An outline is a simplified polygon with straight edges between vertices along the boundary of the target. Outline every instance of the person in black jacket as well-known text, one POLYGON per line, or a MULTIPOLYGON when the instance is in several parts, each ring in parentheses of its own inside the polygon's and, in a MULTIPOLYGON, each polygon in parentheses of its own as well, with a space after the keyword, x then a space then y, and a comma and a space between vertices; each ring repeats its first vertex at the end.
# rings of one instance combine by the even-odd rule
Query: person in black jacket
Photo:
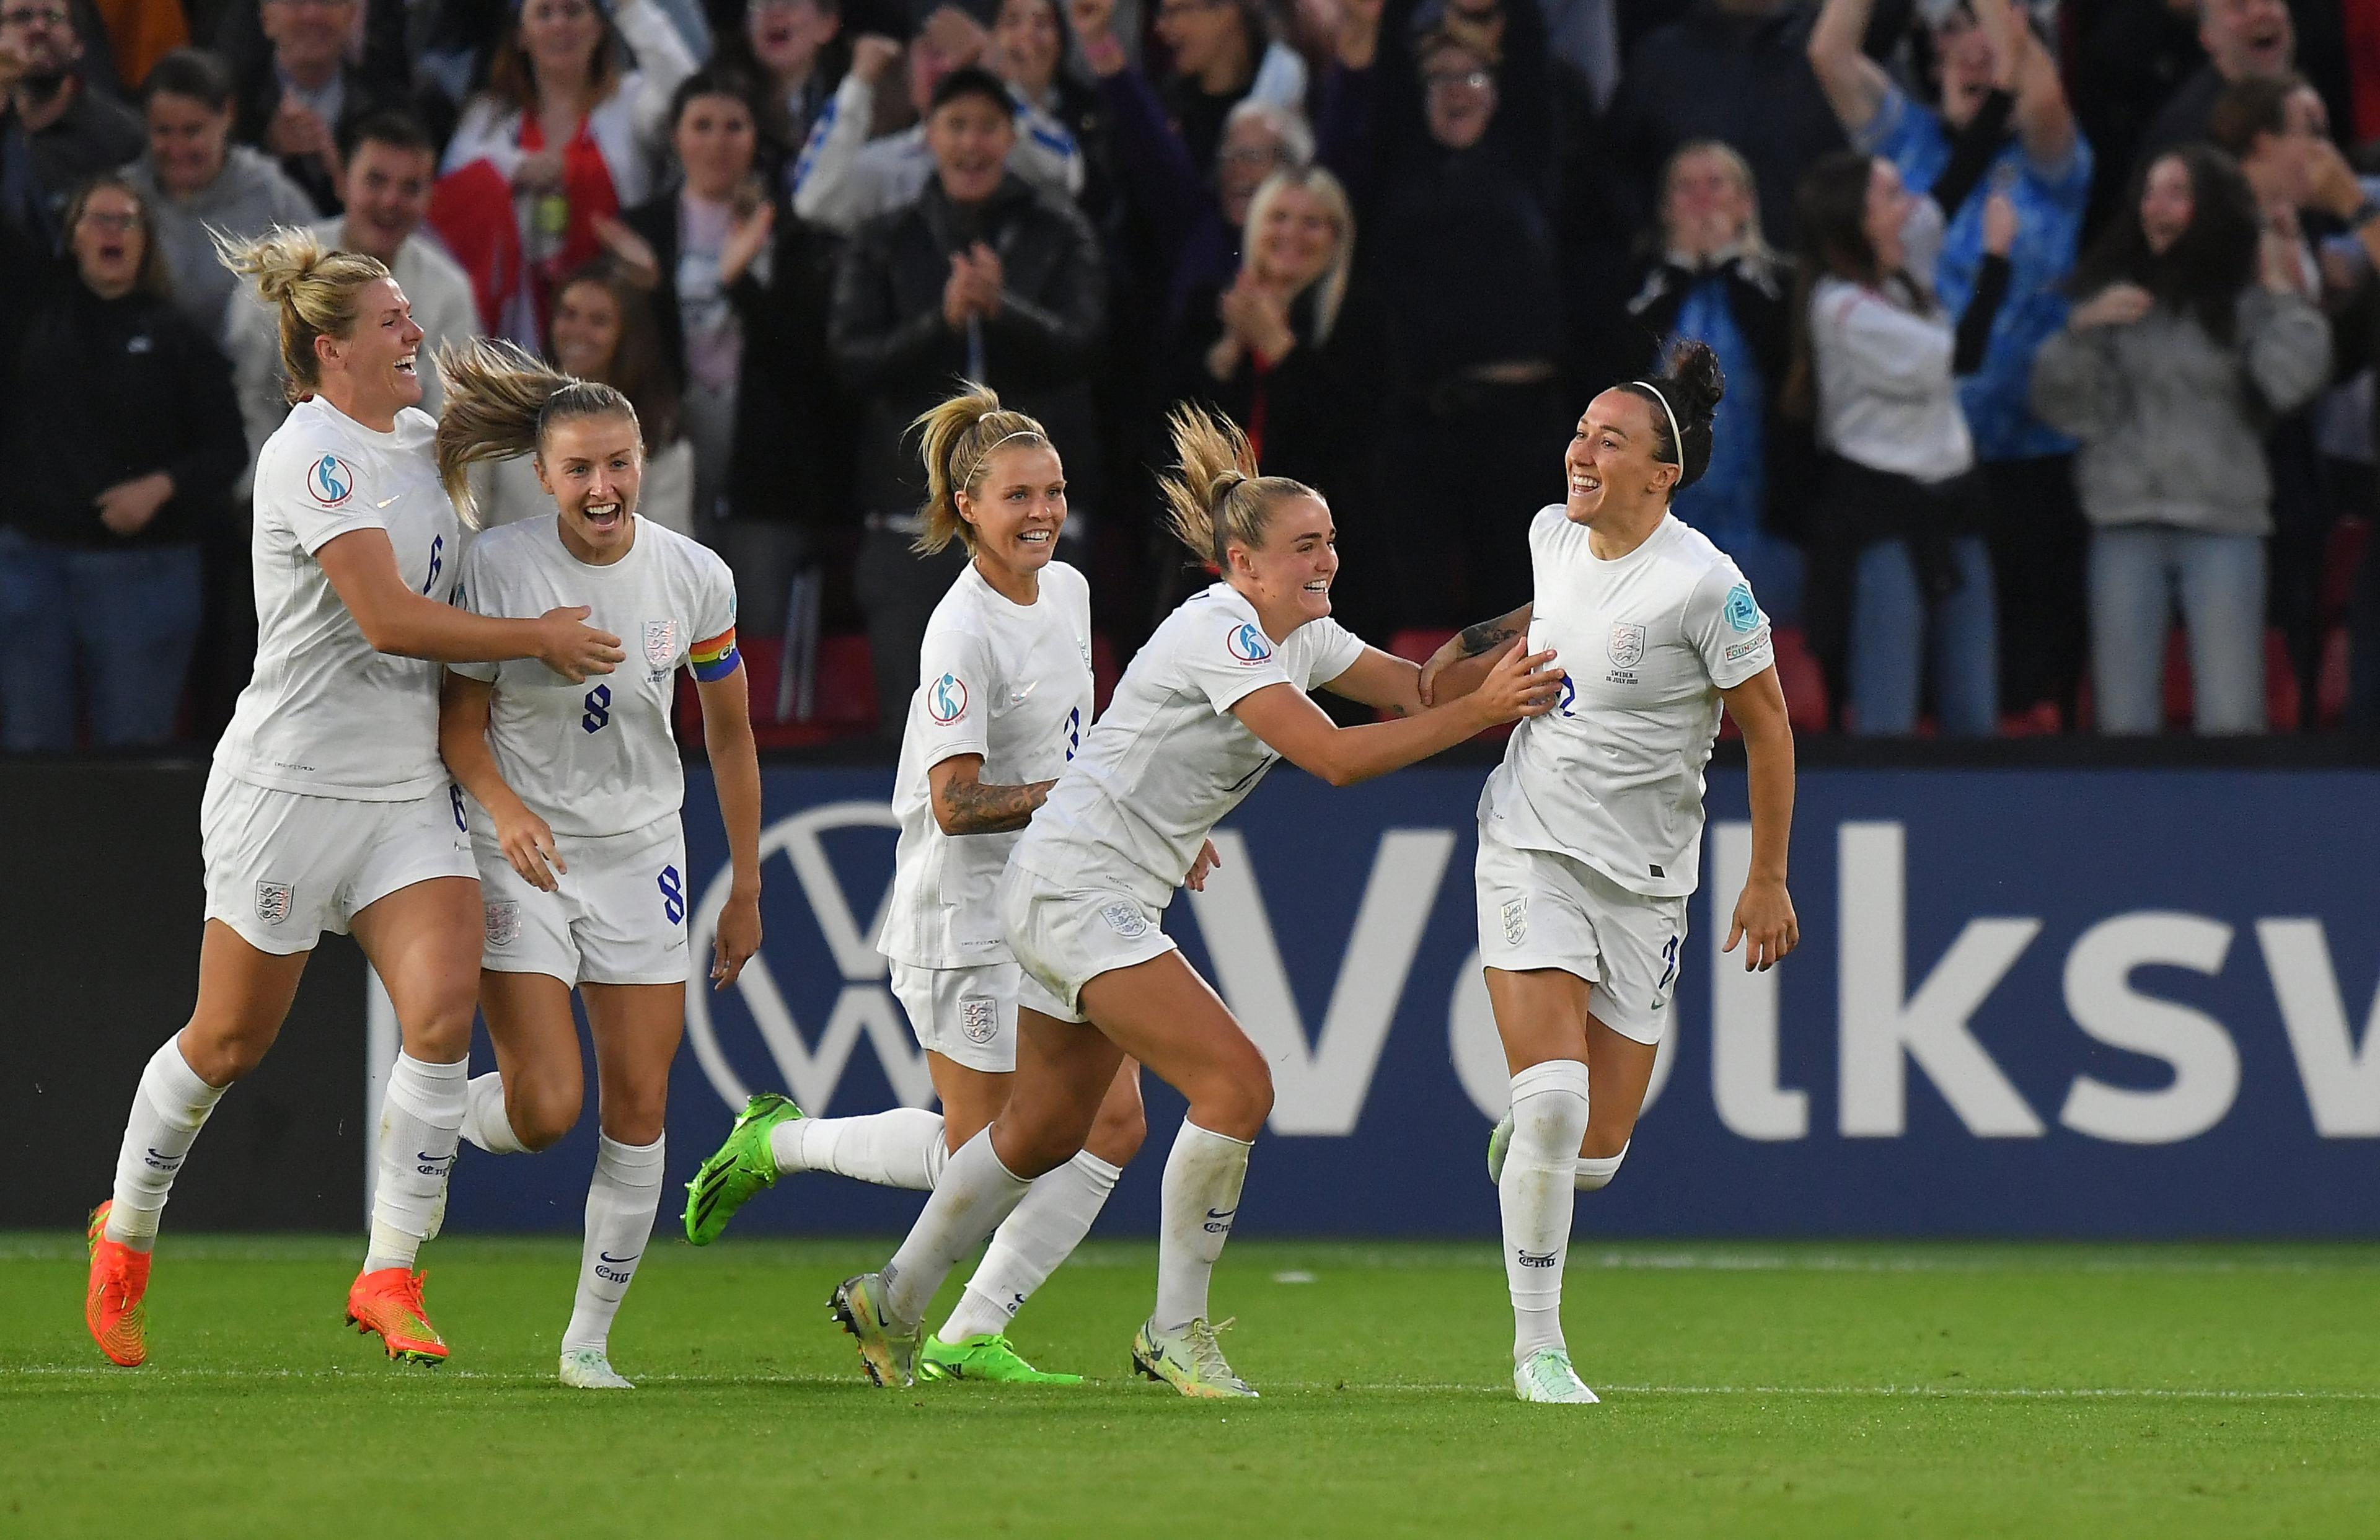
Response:
POLYGON ((411 71, 405 49, 405 7, 379 0, 371 5, 366 55, 360 63, 350 62, 346 52, 362 0, 260 0, 259 12, 270 52, 240 65, 235 137, 269 153, 325 216, 342 212, 342 145, 356 123, 378 111, 406 107, 411 71))
MULTIPOLYGON (((1058 443, 1093 443, 1096 432, 1089 374, 1105 325, 1106 290, 1098 238, 1078 211, 1005 171, 1015 133, 1012 99, 999 78, 971 66, 950 73, 933 93, 926 125, 937 171, 915 204, 860 227, 838 264, 829 321, 829 347, 841 381, 864 399, 854 492, 868 527, 854 576, 868 622, 881 731, 897 738, 914 684, 927 619, 963 563, 957 554, 926 557, 914 551, 925 491, 919 467, 904 441, 910 424, 961 378, 989 385, 1010 406, 1047 424, 1058 443)), ((1095 455, 1075 461, 1073 529, 1099 503, 1095 455)))
POLYGON ((670 116, 673 147, 684 175, 676 187, 625 213, 620 228, 603 232, 632 280, 650 290, 662 348, 683 384, 684 426, 696 455, 696 533, 725 554, 737 577, 739 623, 749 635, 774 636, 783 631, 793 573, 817 559, 823 533, 848 507, 849 434, 826 354, 826 302, 831 275, 828 241, 772 197, 759 163, 763 113, 753 81, 737 71, 710 67, 689 77, 674 93, 670 116), (798 478, 783 474, 788 462, 806 467, 798 478))
POLYGON ((146 143, 141 116, 90 78, 104 53, 104 38, 99 55, 88 49, 64 0, 8 0, 0 12, 0 82, 7 99, 0 108, 0 217, 11 221, 45 252, 59 245, 63 207, 83 178, 115 168, 138 156, 146 143))
POLYGON ((92 745, 103 747, 156 745, 170 740, 202 613, 200 540, 245 466, 245 443, 227 360, 171 303, 164 262, 139 192, 119 177, 105 175, 86 185, 66 209, 69 266, 48 284, 10 283, 5 417, 14 486, 0 511, 0 744, 12 752, 71 752, 79 715, 87 717, 92 745))

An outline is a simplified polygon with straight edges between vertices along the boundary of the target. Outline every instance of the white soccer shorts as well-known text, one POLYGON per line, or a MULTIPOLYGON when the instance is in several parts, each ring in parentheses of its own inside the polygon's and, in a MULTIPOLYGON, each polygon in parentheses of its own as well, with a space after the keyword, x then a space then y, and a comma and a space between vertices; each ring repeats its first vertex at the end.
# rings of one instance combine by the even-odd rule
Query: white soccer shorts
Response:
POLYGON ((1585 863, 1560 854, 1511 846, 1481 829, 1475 873, 1479 953, 1484 966, 1512 971, 1560 968, 1589 983, 1589 1012, 1608 1027, 1642 1044, 1658 1045, 1667 1028, 1687 928, 1687 901, 1683 896, 1652 897, 1632 892, 1585 863))
POLYGON ((556 875, 557 891, 546 893, 521 877, 505 858, 491 827, 474 826, 471 838, 482 884, 485 927, 481 966, 488 971, 546 974, 565 983, 684 985, 691 976, 687 920, 690 905, 682 824, 673 813, 628 834, 600 837, 555 835, 555 848, 568 870, 556 875))
POLYGON ((201 803, 201 832, 208 918, 222 920, 260 951, 281 955, 309 952, 324 930, 345 935, 354 915, 386 895, 426 879, 478 876, 452 788, 411 800, 385 802, 328 797, 258 787, 218 768, 211 773, 201 803))
POLYGON ((1059 1021, 1082 1023, 1079 990, 1094 977, 1179 950, 1145 906, 1121 889, 1064 885, 1012 861, 1002 874, 998 891, 999 908, 1013 954, 1021 967, 1019 1004, 1059 1021))
POLYGON ((972 1070, 990 1073, 1013 1073, 1016 1065, 1019 966, 1012 962, 960 967, 924 967, 891 961, 890 988, 907 1014, 921 1047, 972 1070))

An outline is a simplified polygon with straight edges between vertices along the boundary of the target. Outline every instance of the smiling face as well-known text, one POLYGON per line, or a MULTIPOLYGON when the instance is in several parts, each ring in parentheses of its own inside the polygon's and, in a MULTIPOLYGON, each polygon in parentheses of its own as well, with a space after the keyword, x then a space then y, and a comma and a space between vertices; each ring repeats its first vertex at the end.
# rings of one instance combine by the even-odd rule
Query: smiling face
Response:
POLYGON ((605 381, 622 338, 623 322, 617 300, 608 288, 600 283, 583 282, 567 285, 557 298, 550 335, 557 365, 566 373, 581 380, 605 381))
POLYGON ((2205 0, 2201 10, 2200 41, 2223 79, 2234 80, 2253 76, 2276 76, 2289 68, 2295 53, 2292 17, 2284 0, 2205 0))
POLYGON ((1025 438, 991 451, 971 487, 955 496, 959 513, 972 529, 974 560, 1019 577, 1038 573, 1055 556, 1056 543, 1068 515, 1065 478, 1060 457, 1051 445, 1038 438, 1025 438))
POLYGON ((605 564, 625 555, 634 541, 633 521, 640 491, 644 451, 636 421, 624 413, 613 411, 566 418, 548 427, 534 462, 540 482, 556 502, 561 537, 574 556, 591 564, 605 564))
POLYGON ((82 283, 102 298, 117 298, 130 292, 138 283, 148 239, 138 199, 127 189, 104 185, 91 190, 69 235, 70 248, 82 283))
POLYGON ((604 23, 589 0, 527 0, 518 16, 520 47, 539 77, 584 78, 592 72, 594 56, 604 35, 604 23))
POLYGON ((1050 87, 1061 62, 1063 40, 1053 0, 1005 0, 998 14, 993 35, 1003 75, 1037 97, 1050 87))
POLYGON ((1753 212, 1752 191, 1729 158, 1716 151, 1705 150, 1679 156, 1671 170, 1663 202, 1664 237, 1673 249, 1708 252, 1742 241, 1753 212))
POLYGON ((1261 545, 1253 548, 1234 540, 1226 545, 1227 573, 1233 587, 1246 596, 1256 607, 1267 631, 1278 637, 1304 624, 1331 613, 1330 588, 1340 565, 1335 545, 1335 527, 1328 506, 1317 497, 1300 494, 1278 497, 1269 507, 1261 545))
POLYGON ((1336 255, 1340 236, 1336 220, 1322 197, 1307 187, 1284 187, 1267 208, 1260 226, 1254 234, 1250 259, 1259 278, 1294 295, 1324 273, 1336 255))
POLYGON ((1451 150, 1466 150, 1478 142, 1491 124, 1498 102, 1494 74, 1486 58, 1464 47, 1442 43, 1427 54, 1421 64, 1427 122, 1431 136, 1439 145, 1451 150))
POLYGON ((992 196, 1004 176, 1005 162, 1016 139, 1012 114, 983 95, 972 92, 954 96, 934 111, 928 120, 927 139, 945 196, 954 203, 975 205, 992 196))
POLYGON ((753 0, 747 12, 747 34, 756 59, 782 87, 789 87, 808 79, 820 50, 839 30, 839 18, 822 9, 814 0, 753 0))
POLYGON ((730 95, 708 95, 690 98, 677 120, 673 137, 674 147, 686 172, 686 187, 698 197, 713 202, 725 201, 751 172, 757 149, 757 134, 751 113, 742 101, 730 95))
POLYGON ((1566 515, 1572 522, 1592 526, 1611 515, 1641 513, 1648 503, 1665 507, 1680 467, 1656 460, 1654 452, 1663 431, 1653 420, 1659 408, 1633 391, 1612 389, 1597 395, 1577 425, 1564 458, 1567 480, 1566 515))
POLYGON ((2194 215, 2194 190, 2187 165, 2178 157, 2168 156, 2154 164, 2144 183, 2140 206, 2140 219, 2145 242, 2154 255, 2164 256, 2188 229, 2194 215))
POLYGON ((346 206, 345 238, 349 245, 389 264, 405 240, 421 225, 436 165, 431 152, 367 139, 358 142, 346 168, 346 206))
POLYGON ((355 321, 346 338, 318 337, 315 344, 326 386, 334 379, 343 379, 349 415, 369 423, 420 403, 423 389, 417 374, 418 350, 425 333, 413 321, 406 296, 392 276, 372 280, 358 293, 355 321))
POLYGON ((170 194, 184 198, 203 190, 213 183, 225 165, 233 115, 228 104, 220 110, 212 109, 200 100, 161 91, 151 98, 145 110, 150 154, 160 184, 170 194))

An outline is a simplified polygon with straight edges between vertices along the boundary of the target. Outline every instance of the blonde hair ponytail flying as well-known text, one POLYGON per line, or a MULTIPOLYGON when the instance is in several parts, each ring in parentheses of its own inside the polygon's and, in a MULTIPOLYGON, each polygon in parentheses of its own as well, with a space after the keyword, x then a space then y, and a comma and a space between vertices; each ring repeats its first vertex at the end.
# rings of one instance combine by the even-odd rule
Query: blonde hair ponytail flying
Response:
POLYGON ((958 510, 956 498, 962 491, 973 496, 984 476, 991 451, 1013 440, 1034 439, 1055 451, 1043 427, 1030 416, 1003 407, 995 393, 981 383, 962 380, 960 391, 914 418, 909 430, 918 434, 929 494, 920 511, 925 526, 913 546, 923 553, 940 552, 956 540, 971 553, 977 543, 977 531, 958 510))
POLYGON ((1168 422, 1176 464, 1160 481, 1172 532, 1191 552, 1220 571, 1228 571, 1227 550, 1233 541, 1253 549, 1261 548, 1271 505, 1282 497, 1304 496, 1324 501, 1312 488, 1288 478, 1261 476, 1247 436, 1230 419, 1198 406, 1179 405, 1169 414, 1168 422))
POLYGON ((545 434, 553 424, 569 418, 619 414, 636 425, 638 417, 626 395, 609 384, 578 380, 554 370, 510 343, 483 338, 442 346, 435 360, 445 394, 436 441, 436 457, 442 482, 465 521, 478 527, 468 472, 472 464, 541 452, 545 434))
POLYGON ((209 230, 220 263, 248 283, 259 297, 277 312, 285 399, 293 405, 320 390, 320 361, 313 347, 317 337, 347 338, 354 328, 361 289, 391 273, 379 260, 358 252, 327 249, 317 236, 304 229, 276 227, 249 239, 236 239, 219 231, 209 230))

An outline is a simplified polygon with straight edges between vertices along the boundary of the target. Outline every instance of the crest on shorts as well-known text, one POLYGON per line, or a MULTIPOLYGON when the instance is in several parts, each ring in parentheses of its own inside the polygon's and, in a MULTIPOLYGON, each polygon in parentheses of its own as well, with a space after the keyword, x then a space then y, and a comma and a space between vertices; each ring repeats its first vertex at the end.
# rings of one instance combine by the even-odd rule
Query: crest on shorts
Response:
POLYGON ((1525 939, 1527 928, 1527 899, 1524 895, 1507 900, 1501 907, 1501 916, 1505 943, 1510 946, 1517 946, 1525 939))
POLYGON ((278 926, 289 918, 293 909, 293 889, 291 883, 261 881, 256 884, 256 915, 261 923, 278 926))
POLYGON ((657 668, 668 667, 675 659, 677 648, 677 622, 673 619, 650 620, 644 623, 644 651, 650 664, 657 668))
POLYGON ((1128 901, 1118 900, 1101 906, 1100 916, 1109 927, 1128 940, 1137 939, 1148 933, 1149 923, 1137 905, 1128 901))
POLYGON ((485 939, 488 945, 500 948, 511 945, 518 937, 520 925, 519 905, 516 899, 487 902, 484 906, 484 924, 485 939))
POLYGON ((990 1043, 996 1035, 998 1028, 998 1007, 995 1000, 988 996, 963 996, 959 1000, 960 1028, 964 1037, 970 1042, 979 1046, 990 1043))
POLYGON ((1613 665, 1624 669, 1633 668, 1644 658, 1647 628, 1639 623, 1618 622, 1611 625, 1608 640, 1608 654, 1613 665))

